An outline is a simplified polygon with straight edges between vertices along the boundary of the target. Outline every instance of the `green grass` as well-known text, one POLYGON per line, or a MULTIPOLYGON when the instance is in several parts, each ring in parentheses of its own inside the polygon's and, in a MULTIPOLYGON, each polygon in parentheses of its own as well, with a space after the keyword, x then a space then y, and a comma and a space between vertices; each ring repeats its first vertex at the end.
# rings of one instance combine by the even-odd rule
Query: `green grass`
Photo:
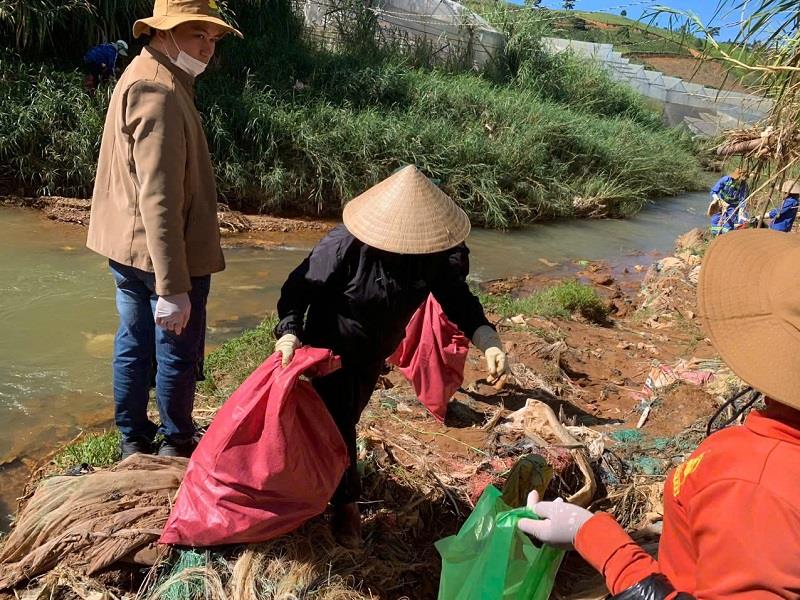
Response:
POLYGON ((486 309, 507 318, 520 314, 533 317, 570 319, 573 315, 578 314, 590 321, 603 324, 607 319, 609 312, 606 302, 600 297, 592 286, 582 284, 576 281, 566 281, 525 296, 515 297, 506 294, 497 296, 479 293, 479 298, 486 309))
MULTIPOLYGON (((198 100, 213 157, 221 200, 242 211, 339 216, 342 204, 404 164, 416 163, 466 210, 475 224, 505 229, 538 220, 578 216, 592 211, 575 211, 575 199, 583 206, 603 206, 608 217, 634 214, 647 199, 677 194, 699 186, 699 167, 693 142, 683 134, 662 128, 659 115, 628 87, 612 81, 594 65, 567 55, 552 56, 542 51, 539 41, 542 30, 537 20, 508 22, 509 45, 500 65, 486 73, 465 72, 457 65, 436 66, 425 53, 370 46, 363 31, 334 53, 317 47, 302 33, 285 0, 230 1, 247 36, 245 40, 226 39, 214 64, 198 82, 198 100), (294 88, 296 80, 306 84, 300 92, 294 88)), ((110 89, 105 87, 93 98, 83 92, 80 73, 0 51, 0 192, 85 196, 91 192, 97 155, 110 89)))
POLYGON ((96 468, 108 467, 118 461, 120 456, 120 435, 117 429, 101 433, 88 434, 60 450, 53 460, 54 465, 61 472, 72 467, 87 464, 96 468))
POLYGON ((210 353, 205 360, 205 381, 198 382, 198 390, 201 394, 212 397, 218 401, 222 401, 231 393, 268 357, 273 353, 275 341, 273 330, 277 322, 276 317, 270 316, 254 329, 248 330, 236 337, 226 342, 219 348, 210 353))

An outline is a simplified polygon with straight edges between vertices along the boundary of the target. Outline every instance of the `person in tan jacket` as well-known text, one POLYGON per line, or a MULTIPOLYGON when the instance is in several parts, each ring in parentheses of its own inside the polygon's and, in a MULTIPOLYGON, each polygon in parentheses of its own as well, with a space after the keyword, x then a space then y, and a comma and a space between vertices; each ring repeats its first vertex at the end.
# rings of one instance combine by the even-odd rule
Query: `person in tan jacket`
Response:
POLYGON ((114 346, 113 379, 116 424, 122 435, 122 457, 138 452, 152 452, 157 432, 165 437, 158 454, 189 456, 194 445, 193 402, 197 378, 202 372, 206 324, 206 306, 211 274, 225 269, 218 227, 215 179, 202 123, 194 102, 193 82, 213 56, 217 42, 228 33, 241 34, 221 19, 215 0, 156 0, 153 17, 135 22, 133 36, 150 35, 150 42, 130 64, 115 87, 106 117, 94 189, 87 246, 107 258, 116 283, 116 306, 121 319, 114 346), (153 363, 156 367, 156 396, 162 426, 158 427, 146 416, 153 363))

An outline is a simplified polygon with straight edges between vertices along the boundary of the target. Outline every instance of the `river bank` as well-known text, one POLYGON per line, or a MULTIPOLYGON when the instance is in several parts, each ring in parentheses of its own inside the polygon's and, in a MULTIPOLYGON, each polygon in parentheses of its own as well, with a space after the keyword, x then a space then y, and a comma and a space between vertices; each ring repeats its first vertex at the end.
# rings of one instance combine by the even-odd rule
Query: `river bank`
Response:
MULTIPOLYGON (((588 446, 592 437, 606 447, 590 457, 599 485, 592 508, 613 510, 630 529, 658 529, 660 487, 665 472, 702 438, 701 426, 733 383, 696 324, 693 283, 705 244, 695 235, 683 239, 675 255, 629 268, 594 261, 573 265, 569 273, 527 276, 484 282, 481 294, 506 343, 514 376, 502 390, 485 383, 480 353, 471 348, 463 387, 455 396, 443 426, 421 408, 406 381, 395 371, 390 372, 377 390, 360 428, 366 477, 364 503, 367 546, 363 553, 344 553, 332 545, 323 517, 314 520, 297 533, 256 549, 248 556, 260 565, 277 558, 279 569, 258 576, 289 579, 305 568, 302 584, 306 593, 317 585, 355 597, 434 598, 439 566, 432 542, 456 530, 485 483, 500 483, 518 454, 498 432, 531 397, 545 401, 575 432, 597 432, 580 440, 588 446), (577 284, 591 291, 569 308, 552 290, 577 284), (600 302, 601 311, 584 311, 600 302), (314 549, 302 541, 314 537, 314 549), (536 305, 537 315, 526 311, 536 305)), ((198 421, 205 422, 238 382, 272 350, 268 326, 259 333, 230 341, 211 357, 211 378, 198 397, 198 421)), ((79 557, 39 584, 69 595, 69 586, 80 585, 86 590, 110 589, 119 596, 141 584, 145 571, 121 569, 96 580, 82 577, 79 557)), ((211 578, 218 578, 224 591, 243 556, 239 550, 225 550, 200 560, 215 564, 193 580, 207 594, 211 578)), ((585 566, 571 561, 563 566, 558 588, 563 596, 597 582, 578 575, 585 566)), ((574 491, 575 477, 568 459, 551 446, 549 460, 567 459, 551 493, 574 491)), ((63 456, 79 457, 88 444, 82 441, 44 466, 48 474, 64 467, 63 456)), ((156 577, 166 582, 184 556, 179 553, 161 564, 156 577)), ((96 456, 98 467, 108 465, 114 456, 96 456)))
MULTIPOLYGON (((0 532, 8 526, 8 519, 33 465, 47 456, 57 444, 67 443, 82 431, 111 427, 112 406, 109 368, 116 321, 112 283, 103 259, 85 249, 85 226, 48 219, 42 209, 0 208, 0 327, 4 332, 0 348, 0 487, 0 532)), ((468 241, 471 251, 471 271, 477 282, 531 276, 543 285, 573 276, 580 265, 595 260, 606 261, 616 273, 628 270, 641 276, 646 265, 669 251, 678 233, 703 223, 704 194, 695 194, 655 203, 628 220, 577 220, 548 223, 506 233, 474 229, 468 241)), ((209 308, 208 352, 245 330, 254 327, 275 307, 281 283, 332 223, 271 219, 280 231, 223 234, 228 268, 214 278, 209 308)))

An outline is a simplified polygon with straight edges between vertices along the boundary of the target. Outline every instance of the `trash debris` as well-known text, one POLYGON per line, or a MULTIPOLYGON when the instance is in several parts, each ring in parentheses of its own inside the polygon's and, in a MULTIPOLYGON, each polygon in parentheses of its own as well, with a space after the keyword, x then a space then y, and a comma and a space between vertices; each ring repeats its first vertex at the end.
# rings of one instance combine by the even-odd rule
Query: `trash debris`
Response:
POLYGON ((676 257, 672 256, 671 257, 667 257, 659 261, 657 265, 658 270, 663 272, 681 268, 686 265, 682 260, 676 257))
POLYGON ((135 454, 114 467, 78 476, 60 476, 44 479, 17 519, 15 527, 6 540, 0 553, 0 590, 7 589, 52 569, 56 564, 73 566, 80 575, 92 575, 156 542, 169 514, 170 504, 183 478, 187 459, 135 454))
POLYGON ((545 403, 528 397, 525 407, 516 411, 509 416, 509 422, 496 428, 506 430, 520 430, 542 448, 554 447, 566 450, 571 454, 583 477, 583 484, 580 489, 566 499, 569 502, 585 507, 591 503, 596 490, 595 476, 588 459, 588 453, 582 444, 575 439, 560 421, 552 409, 545 403))
POLYGON ((539 493, 540 497, 544 497, 545 492, 554 474, 552 466, 541 456, 533 454, 521 458, 512 469, 507 478, 503 488, 502 499, 511 508, 526 506, 528 494, 535 489, 539 493))
POLYGON ((614 440, 621 443, 636 443, 641 441, 643 437, 641 432, 635 429, 624 429, 615 431, 610 434, 610 437, 614 440))
POLYGON ((565 426, 568 432, 586 448, 589 454, 590 459, 595 460, 601 458, 605 450, 605 436, 600 432, 585 426, 565 426))

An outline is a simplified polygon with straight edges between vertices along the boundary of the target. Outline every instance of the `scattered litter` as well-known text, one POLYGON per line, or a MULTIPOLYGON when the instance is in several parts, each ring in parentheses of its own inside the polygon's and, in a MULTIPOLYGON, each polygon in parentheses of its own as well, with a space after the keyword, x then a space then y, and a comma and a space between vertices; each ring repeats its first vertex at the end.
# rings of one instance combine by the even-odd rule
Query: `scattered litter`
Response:
POLYGON ((577 441, 559 420, 553 410, 545 403, 528 397, 525 407, 516 411, 509 416, 509 422, 498 426, 496 430, 507 431, 521 431, 538 446, 550 452, 561 449, 569 453, 582 474, 583 480, 581 488, 573 494, 566 498, 567 501, 586 507, 590 504, 596 490, 596 483, 593 471, 588 459, 588 453, 583 444, 577 441))
POLYGON ((642 441, 643 436, 641 432, 635 429, 622 429, 611 433, 610 437, 616 441, 622 443, 634 443, 642 441))
POLYGON ((641 456, 634 460, 635 469, 646 475, 654 476, 659 475, 663 475, 666 471, 666 467, 663 460, 647 456, 641 456))
POLYGON ((409 404, 405 403, 406 402, 399 401, 398 403, 397 401, 396 409, 398 413, 412 413, 413 411, 409 404))
POLYGON ((590 458, 593 460, 599 459, 605 450, 605 436, 600 432, 584 426, 566 426, 567 431, 576 439, 588 450, 590 458))
POLYGON ((657 263, 657 269, 662 272, 664 272, 675 269, 679 269, 685 265, 684 261, 679 258, 674 256, 664 258, 657 263))
POLYGON ((637 424, 637 429, 641 429, 645 424, 649 416, 652 409, 652 404, 647 404, 637 424))
POLYGON ((51 569, 58 564, 80 568, 80 575, 91 575, 128 556, 132 556, 157 540, 169 514, 171 501, 180 485, 188 460, 136 454, 113 467, 79 476, 60 476, 43 480, 19 517, 0 554, 0 590, 28 580, 51 569))
POLYGON ((680 382, 684 382, 692 385, 703 386, 714 379, 714 371, 706 369, 698 369, 696 359, 691 361, 679 360, 673 368, 664 364, 658 364, 650 368, 648 375, 641 390, 629 392, 634 399, 645 403, 656 398, 659 393, 680 382))

